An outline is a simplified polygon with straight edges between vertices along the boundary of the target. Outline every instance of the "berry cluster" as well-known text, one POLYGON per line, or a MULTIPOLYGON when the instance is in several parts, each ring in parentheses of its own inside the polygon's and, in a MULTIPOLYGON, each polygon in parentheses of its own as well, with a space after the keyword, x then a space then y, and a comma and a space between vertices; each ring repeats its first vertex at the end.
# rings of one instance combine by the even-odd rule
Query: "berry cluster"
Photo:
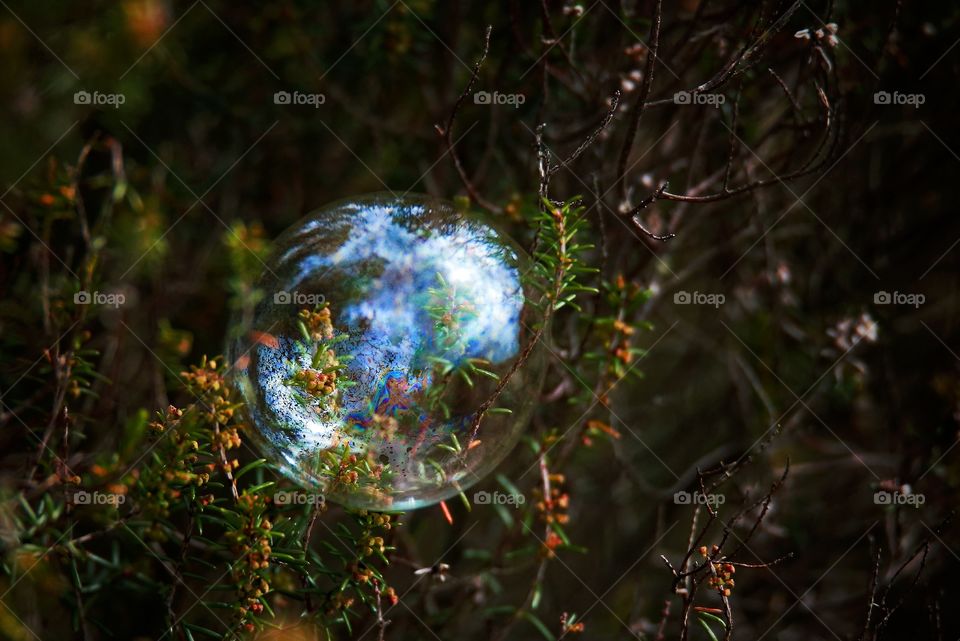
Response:
MULTIPOLYGON (((731 596, 731 591, 735 584, 733 577, 736 571, 736 567, 732 564, 728 562, 724 562, 710 561, 711 565, 712 575, 708 580, 708 585, 725 597, 731 596)), ((701 546, 699 552, 706 558, 712 554, 715 555, 719 552, 719 547, 715 545, 708 551, 707 546, 701 546)))
MULTIPOLYGON (((299 370, 295 373, 293 379, 294 383, 309 394, 315 396, 325 396, 333 394, 336 390, 336 372, 325 373, 311 368, 307 368, 299 370)), ((332 357, 332 350, 329 352, 332 357)))
POLYGON ((230 531, 227 535, 233 554, 241 561, 234 565, 231 573, 235 586, 237 598, 235 613, 245 629, 252 631, 255 626, 248 618, 262 613, 264 609, 262 599, 270 590, 270 585, 266 578, 272 552, 271 540, 273 524, 264 514, 268 502, 263 495, 249 494, 244 493, 240 495, 236 503, 237 508, 242 517, 242 521, 237 529, 230 531))
POLYGON ((561 488, 565 481, 564 474, 550 474, 548 478, 550 482, 549 497, 543 497, 543 491, 539 489, 534 490, 534 494, 539 497, 535 505, 545 522, 549 524, 566 524, 569 520, 569 516, 566 512, 569 505, 569 494, 561 488))
POLYGON ((147 425, 158 440, 156 448, 159 458, 166 463, 161 467, 146 465, 141 468, 133 470, 131 474, 138 487, 138 497, 146 515, 155 518, 166 518, 174 502, 180 499, 185 489, 202 487, 209 482, 213 465, 200 464, 201 446, 199 436, 191 428, 193 416, 170 404, 166 412, 147 425))
POLYGON ((310 337, 314 342, 328 341, 333 339, 333 328, 330 308, 325 306, 317 310, 302 309, 299 313, 299 317, 307 329, 310 337))

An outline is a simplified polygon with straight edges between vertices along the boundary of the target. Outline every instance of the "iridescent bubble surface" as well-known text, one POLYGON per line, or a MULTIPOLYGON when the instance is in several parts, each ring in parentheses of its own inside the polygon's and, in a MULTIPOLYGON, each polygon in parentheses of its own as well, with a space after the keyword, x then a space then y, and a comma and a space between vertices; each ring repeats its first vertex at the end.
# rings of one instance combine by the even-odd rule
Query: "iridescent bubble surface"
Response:
POLYGON ((535 348, 520 368, 515 366, 541 317, 527 302, 523 279, 530 262, 518 246, 481 217, 457 212, 452 204, 427 197, 375 194, 333 203, 292 226, 279 239, 258 288, 263 296, 250 319, 239 315, 228 354, 236 372, 232 379, 244 398, 254 434, 265 455, 295 481, 349 507, 382 510, 403 510, 431 504, 458 494, 491 471, 513 448, 538 398, 544 370, 543 354, 535 348))

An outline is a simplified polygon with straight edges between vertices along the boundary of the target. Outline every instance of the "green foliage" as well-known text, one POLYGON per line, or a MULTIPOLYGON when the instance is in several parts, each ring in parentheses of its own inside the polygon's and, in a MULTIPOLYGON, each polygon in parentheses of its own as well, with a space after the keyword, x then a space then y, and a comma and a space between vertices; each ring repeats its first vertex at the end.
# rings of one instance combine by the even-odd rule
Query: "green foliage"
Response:
MULTIPOLYGON (((898 2, 866 12, 851 2, 509 3, 390 2, 175 3, 162 0, 35 4, 0 9, 3 139, 0 243, 0 639, 317 638, 577 638, 609 638, 662 636, 719 639, 733 633, 721 605, 776 603, 796 586, 817 585, 817 617, 783 617, 776 633, 796 637, 823 635, 819 621, 868 621, 866 637, 905 621, 885 638, 920 638, 929 613, 931 639, 951 629, 952 555, 926 552, 957 533, 935 525, 953 504, 960 481, 955 455, 957 407, 953 225, 942 188, 954 179, 955 119, 943 88, 954 87, 957 10, 941 2, 919 11, 898 2), (202 356, 222 352, 229 314, 249 315, 265 295, 258 280, 273 238, 305 212, 332 199, 386 188, 428 192, 453 199, 459 212, 479 206, 532 255, 530 325, 549 368, 522 443, 493 475, 445 505, 398 517, 345 510, 287 482, 259 447, 224 376, 240 364, 202 356), (706 468, 728 481, 724 540, 756 534, 757 557, 797 545, 804 562, 738 575, 736 594, 675 584, 657 556, 680 568, 691 541, 689 520, 710 521, 706 508, 671 504, 672 491, 706 468), (756 493, 790 456, 801 460, 798 488, 771 507, 772 522, 752 526, 756 493), (483 47, 485 25, 494 25, 486 63, 463 98, 450 146, 439 151, 434 123, 445 122, 483 47), (877 289, 906 291, 906 276, 929 295, 925 308, 869 305, 877 289), (868 491, 911 487, 928 500, 922 508, 873 505, 868 491), (873 90, 908 91, 920 80, 929 99, 922 108, 875 104, 873 90), (669 305, 679 287, 726 294, 723 308, 669 305), (122 109, 75 104, 74 91, 124 92, 122 109), (322 106, 274 104, 273 92, 323 92, 322 106), (674 91, 706 86, 721 107, 677 103, 674 91), (479 92, 523 95, 522 105, 481 104, 479 92), (514 500, 481 506, 472 490, 497 492, 514 500), (876 563, 879 591, 856 600, 876 563), (748 461, 755 467, 740 481, 730 469, 748 461), (650 36, 663 5, 659 50, 650 36)), ((483 360, 464 359, 459 326, 478 311, 459 305, 456 289, 439 279, 426 306, 447 356, 430 363, 427 406, 449 414, 454 393, 484 394, 510 381, 483 360)), ((311 367, 290 366, 308 404, 336 402, 343 364, 316 308, 303 317, 302 345, 311 367)), ((354 454, 343 442, 315 460, 317 474, 374 492, 390 481, 391 466, 354 454)), ((418 473, 444 482, 450 457, 465 456, 477 439, 450 435, 418 473)), ((759 636, 772 617, 752 607, 737 617, 738 639, 759 636)), ((511 419, 493 400, 485 413, 511 419)))
MULTIPOLYGON (((24 293, 37 278, 46 282, 42 299, 26 311, 4 308, 7 320, 19 329, 2 338, 28 365, 39 341, 33 319, 42 319, 44 337, 60 337, 30 373, 31 393, 17 397, 51 427, 39 435, 27 430, 19 447, 36 453, 28 483, 8 491, 2 552, 9 586, 29 567, 50 580, 62 581, 73 593, 64 634, 104 626, 135 627, 136 622, 108 623, 105 605, 126 598, 156 627, 174 638, 239 638, 306 623, 330 638, 356 631, 355 624, 379 619, 399 598, 387 575, 394 553, 395 516, 330 509, 322 498, 291 486, 275 468, 251 449, 240 401, 226 380, 235 363, 200 356, 196 365, 185 366, 198 335, 170 311, 149 324, 124 315, 125 305, 94 299, 90 305, 71 303, 78 291, 114 292, 110 281, 130 279, 140 287, 163 279, 173 242, 162 230, 172 219, 157 194, 140 195, 146 175, 124 169, 122 152, 113 139, 93 140, 88 151, 114 159, 106 172, 84 166, 57 166, 47 181, 24 193, 24 204, 49 241, 56 235, 71 263, 28 262, 17 285, 24 293), (124 373, 105 368, 104 347, 113 352, 100 323, 115 325, 155 363, 163 404, 136 406, 110 435, 98 428, 111 418, 99 408, 124 373), (88 218, 92 202, 98 203, 98 216, 88 218), (52 398, 52 409, 32 409, 52 398)), ((596 384, 623 371, 612 354, 639 355, 616 321, 634 311, 639 295, 598 281, 584 208, 573 200, 532 208, 527 222, 537 238, 532 269, 523 278, 540 296, 530 302, 541 314, 538 337, 554 315, 579 313, 584 300, 610 311, 595 318, 585 357, 568 365, 596 384)), ((547 469, 552 446, 577 438, 553 430, 527 439, 536 458, 544 459, 541 482, 528 489, 499 474, 499 485, 513 496, 529 495, 532 500, 516 506, 493 505, 507 544, 487 559, 488 569, 479 573, 497 591, 496 565, 520 572, 545 566, 560 553, 583 551, 566 533, 570 497, 562 474, 547 469)), ((459 326, 476 311, 462 305, 450 284, 439 278, 427 306, 447 356, 434 361, 429 402, 449 411, 445 394, 456 384, 472 391, 505 383, 483 359, 464 358, 459 326)), ((211 269, 223 285, 225 306, 249 315, 264 294, 255 287, 270 245, 261 224, 238 221, 224 227, 216 245, 222 249, 211 269)), ((309 369, 291 367, 290 377, 303 391, 305 403, 337 403, 337 391, 351 383, 338 376, 344 366, 330 322, 329 307, 302 310, 299 327, 309 369)), ((378 492, 391 476, 389 466, 355 455, 343 444, 319 456, 316 472, 333 482, 378 492)), ((545 588, 541 569, 525 604, 487 608, 484 615, 525 622, 546 639, 557 636, 539 614, 545 588)), ((471 444, 454 436, 436 446, 438 455, 464 456, 471 444)), ((443 482, 447 475, 439 461, 429 459, 420 474, 443 482)), ((15 250, 22 227, 9 224, 6 248, 15 250)), ((468 495, 459 493, 465 509, 473 508, 468 495)), ((491 404, 489 414, 510 413, 491 404)))
POLYGON ((580 241, 587 223, 583 207, 577 198, 563 203, 555 203, 545 200, 532 219, 532 224, 536 227, 538 235, 538 249, 533 253, 534 263, 528 282, 542 294, 541 299, 530 301, 549 315, 567 306, 580 311, 580 306, 574 301, 581 293, 596 293, 597 289, 580 282, 588 275, 597 273, 599 269, 583 264, 584 255, 593 248, 592 244, 580 241))

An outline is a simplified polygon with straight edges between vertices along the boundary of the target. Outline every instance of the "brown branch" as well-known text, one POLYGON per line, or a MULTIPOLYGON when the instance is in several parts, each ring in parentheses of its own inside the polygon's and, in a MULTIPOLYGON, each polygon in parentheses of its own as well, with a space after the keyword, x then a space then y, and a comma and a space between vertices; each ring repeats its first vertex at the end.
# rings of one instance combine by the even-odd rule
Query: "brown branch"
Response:
POLYGON ((550 49, 554 47, 558 48, 561 52, 565 61, 585 85, 586 80, 582 73, 575 64, 569 52, 558 37, 549 14, 549 10, 547 4, 547 0, 541 0, 540 6, 545 38, 542 40, 546 48, 542 55, 544 67, 548 65, 546 57, 550 49))
POLYGON ((768 72, 770 73, 781 88, 793 107, 795 116, 795 120, 799 125, 801 121, 802 110, 797 100, 785 82, 772 68, 768 68, 768 72))
POLYGON ((726 192, 729 186, 733 164, 737 147, 738 139, 736 132, 738 124, 740 100, 742 93, 742 82, 738 88, 733 107, 733 111, 728 142, 729 151, 722 184, 722 191, 726 192))
POLYGON ((669 183, 664 181, 659 188, 641 202, 636 207, 621 215, 625 218, 629 218, 633 225, 644 234, 653 239, 659 241, 666 241, 676 236, 673 232, 665 235, 658 235, 647 229, 642 223, 639 217, 639 213, 647 207, 653 204, 658 198, 662 197, 669 183))
POLYGON ((626 201, 626 184, 624 180, 626 174, 628 161, 635 139, 640 119, 646 106, 653 78, 653 74, 659 46, 660 29, 662 20, 662 0, 657 0, 654 11, 650 34, 650 44, 648 50, 643 82, 634 105, 632 117, 629 124, 625 140, 621 150, 615 184, 619 185, 621 200, 626 201))
POLYGON ((621 93, 619 89, 614 92, 610 99, 610 106, 601 122, 595 130, 585 138, 577 148, 565 159, 560 161, 556 164, 549 167, 546 172, 546 179, 548 180, 562 168, 568 166, 572 163, 589 147, 596 141, 609 124, 615 114, 619 104, 621 93))
POLYGON ((870 588, 864 625, 863 629, 857 641, 865 641, 870 628, 871 618, 875 602, 879 575, 881 556, 881 549, 878 545, 876 553, 874 566, 870 583, 870 588))
MULTIPOLYGON (((741 74, 753 65, 752 59, 756 58, 765 48, 774 34, 782 28, 802 4, 802 0, 795 0, 795 2, 756 39, 752 43, 741 48, 714 76, 695 87, 685 91, 691 94, 699 94, 714 91, 724 86, 732 79, 741 74)), ((673 96, 650 101, 645 106, 652 107, 671 105, 675 104, 673 96)))
POLYGON ((443 141, 449 154, 452 158, 456 169, 471 199, 484 209, 494 213, 500 213, 502 208, 485 199, 478 191, 467 174, 460 158, 454 148, 452 133, 455 119, 465 99, 471 92, 479 76, 480 71, 489 51, 490 39, 492 31, 492 26, 488 26, 485 34, 482 54, 475 64, 471 77, 463 91, 457 99, 445 124, 443 125, 438 124, 434 126, 443 141))

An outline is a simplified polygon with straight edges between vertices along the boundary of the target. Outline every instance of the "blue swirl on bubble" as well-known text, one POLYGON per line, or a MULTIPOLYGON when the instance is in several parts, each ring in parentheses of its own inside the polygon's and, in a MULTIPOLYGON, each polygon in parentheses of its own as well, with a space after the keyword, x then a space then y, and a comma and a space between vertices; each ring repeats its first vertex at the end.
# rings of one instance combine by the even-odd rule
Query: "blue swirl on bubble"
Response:
POLYGON ((404 509, 443 500, 477 480, 509 452, 530 413, 543 374, 542 358, 535 358, 510 380, 499 403, 505 413, 484 418, 481 437, 467 460, 444 455, 435 446, 446 442, 464 443, 470 438, 477 409, 494 383, 459 385, 442 412, 424 400, 438 383, 435 365, 442 362, 454 370, 478 361, 498 376, 506 373, 520 353, 530 318, 522 280, 526 258, 517 246, 485 220, 457 212, 451 204, 425 197, 374 195, 333 204, 291 228, 278 241, 277 252, 264 276, 265 297, 247 330, 230 347, 231 358, 241 365, 237 381, 260 440, 294 480, 331 490, 303 461, 345 442, 352 452, 371 453, 389 468, 387 498, 345 494, 339 500, 358 507, 404 509), (274 301, 271 289, 323 295, 330 307, 336 338, 336 352, 346 365, 339 375, 352 384, 340 390, 337 407, 306 397, 291 381, 291 372, 310 366, 311 354, 295 331, 296 306, 274 301), (398 433, 385 437, 372 426, 384 417, 404 419, 398 433), (443 469, 440 482, 425 470, 425 462, 443 469), (271 340, 251 340, 267 334, 271 340))

